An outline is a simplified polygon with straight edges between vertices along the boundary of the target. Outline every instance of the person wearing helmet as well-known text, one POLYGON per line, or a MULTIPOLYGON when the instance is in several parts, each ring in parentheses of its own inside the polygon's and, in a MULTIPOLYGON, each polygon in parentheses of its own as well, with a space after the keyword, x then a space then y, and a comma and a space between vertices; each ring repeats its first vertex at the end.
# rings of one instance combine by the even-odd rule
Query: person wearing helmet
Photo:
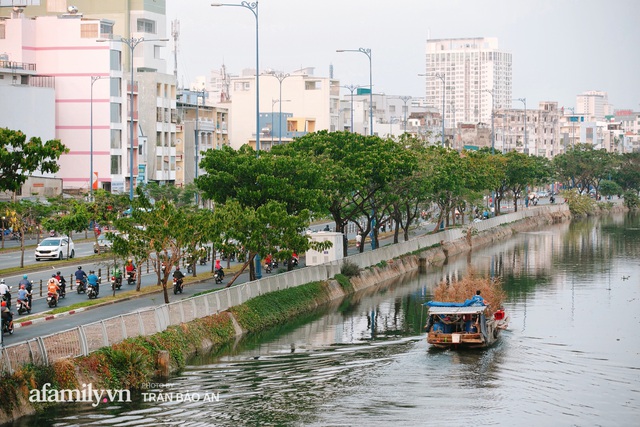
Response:
POLYGON ((126 264, 125 266, 125 270, 127 277, 131 276, 132 279, 135 279, 136 269, 132 259, 128 259, 126 264))
POLYGON ((10 324, 13 318, 13 316, 10 310, 7 305, 6 301, 2 301, 0 305, 1 305, 0 314, 3 324, 2 331, 0 332, 4 333, 4 325, 6 324, 10 324))
POLYGON ((185 277, 183 273, 180 271, 180 267, 178 266, 176 266, 176 268, 173 274, 173 278, 179 279, 183 279, 185 277))
POLYGON ((25 306, 26 306, 28 310, 30 309, 29 298, 29 294, 26 289, 25 284, 21 285, 20 284, 20 288, 18 292, 17 299, 18 302, 23 302, 25 306))
POLYGON ((76 280, 80 280, 81 282, 86 283, 87 274, 83 271, 81 266, 80 265, 74 274, 76 279, 76 280))
POLYGON ((0 282, 0 300, 8 302, 7 303, 7 305, 10 309, 11 305, 11 294, 8 287, 5 282, 3 278, 0 282))
POLYGON ((89 274, 87 277, 87 281, 89 286, 93 286, 96 292, 96 298, 99 294, 99 279, 98 277, 93 270, 90 270, 89 274))
POLYGON ((28 279, 28 275, 24 274, 22 280, 20 280, 18 284, 19 286, 24 284, 27 290, 30 290, 31 283, 28 279))
POLYGON ((48 293, 49 296, 55 297, 57 302, 59 294, 60 289, 58 280, 55 277, 55 273, 48 281, 47 287, 48 293))
POLYGON ((57 271, 55 276, 59 283, 60 289, 60 294, 63 298, 66 294, 66 281, 64 277, 61 273, 60 271, 57 271))

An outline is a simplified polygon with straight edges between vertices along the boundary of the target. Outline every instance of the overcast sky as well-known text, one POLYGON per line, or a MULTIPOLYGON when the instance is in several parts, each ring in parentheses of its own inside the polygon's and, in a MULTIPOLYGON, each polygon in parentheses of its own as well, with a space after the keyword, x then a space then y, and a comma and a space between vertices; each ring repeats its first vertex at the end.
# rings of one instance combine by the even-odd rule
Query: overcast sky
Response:
MULTIPOLYGON (((392 95, 424 96, 424 78, 416 75, 425 72, 425 51, 427 38, 498 37, 500 49, 513 54, 513 98, 526 97, 528 106, 535 109, 540 101, 559 101, 559 106, 574 107, 576 95, 589 90, 605 91, 616 109, 640 110, 640 0, 308 0, 259 0, 260 68, 289 72, 305 67, 315 67, 315 76, 328 77, 332 64, 334 76, 343 85, 369 85, 369 59, 361 53, 337 53, 336 49, 371 48, 374 92, 392 95)), ((229 73, 239 75, 243 69, 255 67, 255 18, 249 10, 239 7, 210 7, 216 0, 167 0, 168 29, 173 19, 181 21, 178 54, 178 75, 180 83, 187 86, 198 76, 206 75, 225 64, 229 73)), ((174 64, 172 57, 167 61, 171 72, 174 64)), ((228 0, 222 2, 240 4, 240 1, 228 0)), ((172 52, 174 43, 168 43, 172 52)))

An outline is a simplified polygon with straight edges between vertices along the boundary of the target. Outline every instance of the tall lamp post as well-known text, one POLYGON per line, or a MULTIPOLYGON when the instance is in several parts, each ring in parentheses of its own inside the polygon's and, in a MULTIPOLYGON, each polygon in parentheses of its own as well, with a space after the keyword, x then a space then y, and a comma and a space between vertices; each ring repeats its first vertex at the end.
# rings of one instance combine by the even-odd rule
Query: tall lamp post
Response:
MULTIPOLYGON (((196 91, 196 111, 194 136, 195 136, 195 174, 194 184, 198 177, 199 165, 199 141, 200 137, 199 126, 199 99, 201 95, 202 97, 204 107, 205 95, 205 87, 200 91, 196 91)), ((195 196, 196 208, 199 202, 198 198, 198 194, 196 191, 195 196)))
POLYGON ((239 4, 217 3, 213 3, 210 5, 214 7, 227 6, 242 7, 247 9, 252 12, 255 18, 256 48, 256 155, 259 156, 260 144, 260 132, 259 113, 260 109, 259 94, 259 26, 258 1, 253 2, 243 1, 239 4))
POLYGON ((484 91, 490 94, 492 99, 491 120, 491 139, 491 154, 494 154, 495 141, 494 122, 494 111, 495 107, 494 100, 494 95, 492 90, 485 89, 484 91))
POLYGON ((575 109, 571 107, 567 107, 567 109, 571 110, 572 114, 571 120, 572 124, 572 133, 571 146, 574 147, 575 145, 575 123, 574 119, 575 113, 575 109))
POLYGON ((130 176, 130 189, 129 194, 130 200, 133 200, 134 194, 134 167, 133 163, 134 159, 134 93, 134 50, 140 43, 152 41, 169 41, 169 38, 157 39, 146 39, 143 37, 138 38, 133 37, 129 38, 120 38, 119 40, 105 39, 98 39, 97 42, 106 42, 111 41, 124 43, 130 48, 130 71, 131 75, 130 80, 130 133, 129 137, 130 141, 130 156, 129 160, 130 176))
POLYGON ((340 86, 347 89, 350 91, 350 115, 351 123, 350 132, 352 133, 354 132, 353 127, 353 96, 354 90, 362 86, 352 85, 343 85, 345 86, 340 86))
MULTIPOLYGON (((280 101, 279 110, 279 145, 283 144, 282 143, 282 128, 281 124, 282 114, 282 82, 287 78, 291 76, 290 74, 286 73, 280 73, 276 74, 267 74, 274 77, 279 81, 279 96, 278 100, 280 101)), ((273 119, 273 110, 274 100, 272 100, 272 121, 273 119)), ((272 140, 273 138, 273 129, 272 130, 272 140)), ((273 122, 271 127, 273 128, 273 122)), ((273 139, 272 144, 273 146, 273 139)))
POLYGON ((93 202, 93 175, 94 177, 93 168, 93 85, 97 80, 101 79, 110 78, 107 76, 91 76, 90 97, 90 178, 89 183, 90 193, 89 200, 93 202))
POLYGON ((528 155, 529 154, 528 150, 527 129, 527 113, 526 102, 526 98, 519 98, 515 100, 522 102, 524 105, 524 153, 528 155))
POLYGON ((442 82, 442 147, 446 146, 445 145, 445 108, 446 88, 445 84, 446 80, 446 75, 442 73, 437 73, 436 72, 435 77, 439 78, 442 82))
POLYGON ((413 98, 410 96, 400 96, 399 99, 403 101, 404 105, 404 133, 406 133, 407 121, 407 102, 413 98))
POLYGON ((369 84, 370 94, 369 92, 370 98, 369 106, 370 122, 370 135, 373 135, 373 113, 372 90, 372 65, 371 48, 360 48, 358 49, 340 49, 335 51, 340 53, 345 52, 359 52, 364 54, 368 57, 369 61, 369 84))

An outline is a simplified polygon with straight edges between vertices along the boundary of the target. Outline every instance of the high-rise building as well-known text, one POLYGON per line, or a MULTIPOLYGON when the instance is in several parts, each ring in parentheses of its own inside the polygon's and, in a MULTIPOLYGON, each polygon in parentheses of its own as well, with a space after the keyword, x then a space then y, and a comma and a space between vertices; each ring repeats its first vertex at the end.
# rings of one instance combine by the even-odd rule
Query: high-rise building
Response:
MULTIPOLYGON (((20 10, 20 16, 52 23, 48 29, 50 35, 37 38, 44 51, 52 51, 52 40, 61 37, 60 31, 67 27, 63 24, 64 18, 75 21, 81 28, 73 38, 67 36, 56 49, 68 56, 81 52, 84 56, 77 55, 71 60, 50 61, 59 68, 46 73, 63 73, 66 80, 74 76, 89 80, 91 75, 109 78, 109 82, 97 82, 93 85, 94 105, 94 142, 100 144, 103 139, 110 144, 109 150, 102 150, 103 154, 118 147, 118 157, 111 157, 110 162, 100 162, 99 187, 116 192, 128 192, 131 175, 135 184, 155 180, 165 183, 175 181, 176 105, 176 82, 173 74, 166 74, 166 60, 162 52, 166 43, 166 0, 143 1, 115 0, 100 2, 89 0, 32 0, 25 1, 26 7, 20 10), (106 129, 104 123, 113 122, 119 118, 125 123, 120 128, 106 129), (129 84, 132 59, 134 67, 133 84, 129 84), (109 43, 96 43, 96 39, 114 39, 109 43), (133 94, 133 112, 129 111, 131 91, 133 94), (133 147, 133 166, 129 165, 131 147, 133 147), (132 39, 145 38, 144 42, 133 43, 132 39), (130 126, 133 126, 133 141, 130 141, 130 126), (56 30, 55 19, 61 20, 56 30), (97 59, 100 52, 106 59, 97 59), (90 19, 100 23, 90 25, 90 19), (121 40, 129 40, 131 46, 121 40)), ((75 153, 74 164, 89 164, 88 158, 76 156, 89 156, 89 138, 79 134, 69 141, 62 123, 78 121, 77 114, 67 116, 67 110, 59 108, 56 117, 57 124, 56 135, 63 143, 78 147, 75 153)), ((87 187, 77 176, 77 184, 65 176, 64 187, 87 187)), ((15 14, 14 8, 1 7, 0 17, 15 14)), ((90 96, 82 95, 75 102, 90 104, 90 96)), ((62 81, 61 75, 56 81, 56 92, 62 89, 57 83, 62 81)), ((88 83, 75 85, 76 88, 90 87, 88 83)))
POLYGON ((458 123, 491 123, 492 111, 512 106, 512 54, 499 50, 497 38, 457 38, 455 39, 435 39, 426 41, 426 98, 427 105, 442 112, 444 103, 445 128, 456 128, 458 123))
POLYGON ((599 121, 603 121, 606 115, 610 114, 610 107, 608 103, 608 95, 606 92, 598 91, 588 91, 576 96, 576 109, 575 107, 576 114, 581 114, 587 117, 588 120, 599 121))

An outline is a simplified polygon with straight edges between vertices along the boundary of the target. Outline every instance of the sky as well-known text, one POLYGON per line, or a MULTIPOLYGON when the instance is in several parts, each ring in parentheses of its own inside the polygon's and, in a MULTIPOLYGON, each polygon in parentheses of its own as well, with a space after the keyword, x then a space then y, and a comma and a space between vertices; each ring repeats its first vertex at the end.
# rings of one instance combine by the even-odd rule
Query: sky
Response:
MULTIPOLYGON (((369 85, 369 59, 362 53, 336 53, 337 49, 371 48, 373 91, 387 95, 421 97, 425 96, 425 80, 417 74, 425 72, 426 39, 478 37, 497 37, 500 50, 512 53, 512 93, 514 98, 526 98, 528 107, 535 108, 540 101, 558 101, 560 107, 574 107, 577 94, 591 90, 607 91, 609 102, 616 109, 640 110, 640 0, 298 0, 259 0, 259 58, 261 71, 273 70, 285 73, 312 66, 317 77, 329 77, 333 65, 333 77, 343 85, 369 85)), ((249 9, 238 7, 211 7, 215 0, 166 0, 169 37, 172 19, 180 20, 180 34, 178 44, 178 81, 187 88, 198 76, 209 76, 211 70, 225 65, 228 73, 239 76, 243 69, 255 68, 255 17, 249 9)), ((173 42, 169 42, 171 56, 168 60, 169 72, 173 72, 173 42)), ((241 4, 239 0, 227 0, 223 3, 241 4)))

